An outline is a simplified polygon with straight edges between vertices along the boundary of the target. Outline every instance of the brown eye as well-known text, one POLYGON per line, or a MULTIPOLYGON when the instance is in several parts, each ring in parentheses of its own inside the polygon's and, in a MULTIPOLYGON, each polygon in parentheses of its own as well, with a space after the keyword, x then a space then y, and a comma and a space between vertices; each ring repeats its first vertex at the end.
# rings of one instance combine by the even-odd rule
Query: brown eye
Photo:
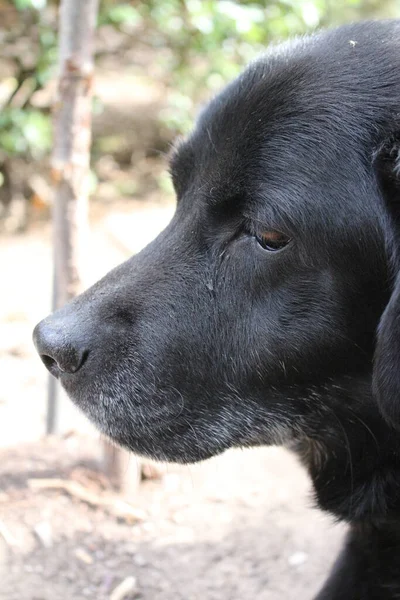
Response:
POLYGON ((262 248, 268 251, 273 252, 278 251, 285 247, 290 241, 290 237, 278 231, 274 230, 269 230, 271 231, 266 231, 260 234, 255 236, 257 241, 262 248))

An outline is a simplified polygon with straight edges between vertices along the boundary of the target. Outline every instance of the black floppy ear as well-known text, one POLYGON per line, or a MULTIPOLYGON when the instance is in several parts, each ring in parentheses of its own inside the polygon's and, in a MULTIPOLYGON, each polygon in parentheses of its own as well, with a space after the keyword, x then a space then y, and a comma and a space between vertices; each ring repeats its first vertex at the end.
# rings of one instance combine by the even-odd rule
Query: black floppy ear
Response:
POLYGON ((373 372, 373 389, 381 411, 388 422, 394 425, 400 426, 400 137, 395 137, 381 147, 376 159, 380 187, 387 207, 389 211, 391 224, 388 242, 392 247, 392 262, 394 283, 391 296, 382 316, 378 327, 373 372))
POLYGON ((381 411, 388 422, 395 425, 400 425, 400 276, 398 275, 395 283, 393 292, 389 302, 382 316, 378 329, 373 372, 373 387, 381 411))

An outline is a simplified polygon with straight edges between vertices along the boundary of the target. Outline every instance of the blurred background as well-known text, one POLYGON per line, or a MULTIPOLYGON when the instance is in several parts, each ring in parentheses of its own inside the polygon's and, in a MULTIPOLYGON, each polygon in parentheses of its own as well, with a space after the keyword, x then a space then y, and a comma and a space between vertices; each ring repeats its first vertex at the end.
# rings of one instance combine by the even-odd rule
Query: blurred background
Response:
MULTIPOLYGON (((134 457, 126 459, 123 469, 136 480, 130 490, 118 495, 103 462, 102 441, 70 403, 61 397, 55 436, 46 436, 47 375, 32 347, 31 332, 35 323, 49 312, 51 305, 52 247, 50 156, 52 145, 52 105, 56 88, 58 3, 50 0, 0 0, 0 458, 0 598, 11 600, 103 599, 120 600, 124 598, 162 599, 269 600, 310 598, 326 574, 344 531, 313 509, 308 480, 294 459, 280 448, 231 453, 202 465, 184 468, 140 466, 134 457)), ((167 224, 175 207, 166 159, 172 140, 189 130, 199 108, 269 44, 319 28, 362 19, 400 17, 400 0, 266 0, 262 1, 204 0, 163 0, 133 1, 101 0, 95 42, 95 82, 93 104, 93 137, 90 180, 90 228, 83 257, 86 286, 146 244, 167 224)))

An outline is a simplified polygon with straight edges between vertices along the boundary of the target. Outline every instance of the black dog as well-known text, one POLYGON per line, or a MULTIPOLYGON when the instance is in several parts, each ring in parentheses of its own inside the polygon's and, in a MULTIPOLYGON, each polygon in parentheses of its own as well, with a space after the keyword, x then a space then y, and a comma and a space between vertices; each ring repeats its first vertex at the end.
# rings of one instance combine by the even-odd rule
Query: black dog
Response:
POLYGON ((400 23, 387 21, 347 26, 277 47, 254 63, 205 108, 191 136, 176 147, 170 167, 179 203, 170 225, 142 252, 111 272, 91 289, 38 325, 33 338, 46 367, 58 378, 74 402, 110 437, 133 451, 162 460, 189 462, 206 458, 233 446, 287 444, 299 454, 312 478, 319 507, 350 523, 348 542, 318 600, 382 600, 400 598, 400 435, 389 423, 399 416, 400 286, 399 278, 400 179, 400 23))

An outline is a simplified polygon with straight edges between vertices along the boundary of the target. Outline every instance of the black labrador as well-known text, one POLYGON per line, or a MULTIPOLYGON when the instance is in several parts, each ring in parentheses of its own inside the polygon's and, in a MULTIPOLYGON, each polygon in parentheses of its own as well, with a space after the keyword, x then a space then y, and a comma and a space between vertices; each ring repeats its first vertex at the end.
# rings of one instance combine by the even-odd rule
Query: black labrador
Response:
POLYGON ((171 172, 177 196, 177 208, 171 223, 149 246, 35 328, 35 345, 48 370, 59 379, 71 398, 103 432, 132 451, 161 460, 187 462, 205 459, 234 446, 286 444, 300 456, 312 479, 318 506, 350 524, 346 544, 318 600, 383 600, 400 598, 400 435, 394 427, 399 418, 400 294, 400 21, 359 23, 307 37, 270 49, 206 106, 190 136, 177 144, 171 160, 171 172))

